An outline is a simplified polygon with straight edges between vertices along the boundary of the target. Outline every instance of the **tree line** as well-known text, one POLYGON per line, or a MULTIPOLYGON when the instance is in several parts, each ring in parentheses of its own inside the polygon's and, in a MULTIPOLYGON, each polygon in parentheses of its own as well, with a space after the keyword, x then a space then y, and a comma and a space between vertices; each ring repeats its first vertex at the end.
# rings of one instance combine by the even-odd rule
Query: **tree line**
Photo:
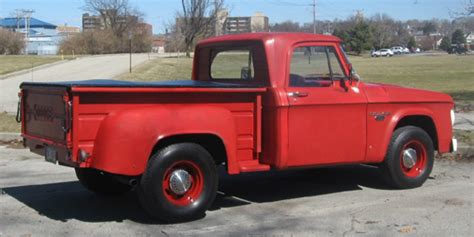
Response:
MULTIPOLYGON (((444 36, 448 39, 457 31, 454 43, 460 42, 465 44, 465 37, 464 33, 474 32, 474 17, 470 16, 465 16, 459 17, 453 20, 438 19, 424 20, 412 20, 402 21, 396 20, 385 14, 376 14, 370 17, 365 17, 359 13, 344 20, 322 21, 316 21, 317 34, 332 34, 340 38, 344 41, 347 50, 352 51, 358 54, 365 50, 385 48, 389 48, 393 46, 404 46, 410 48, 418 47, 415 41, 414 35, 423 36, 431 36, 429 35, 444 36), (463 38, 464 41, 456 40, 463 38)), ((300 24, 296 22, 288 21, 271 25, 271 31, 276 32, 313 32, 312 23, 300 24)))

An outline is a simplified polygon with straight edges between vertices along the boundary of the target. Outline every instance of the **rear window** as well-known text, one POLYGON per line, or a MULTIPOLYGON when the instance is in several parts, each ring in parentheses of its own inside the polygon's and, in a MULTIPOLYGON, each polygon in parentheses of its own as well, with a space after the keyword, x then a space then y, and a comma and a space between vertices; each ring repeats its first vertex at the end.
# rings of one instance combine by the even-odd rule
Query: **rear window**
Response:
POLYGON ((223 51, 217 52, 215 56, 212 61, 211 66, 210 74, 212 79, 223 79, 246 80, 254 80, 255 76, 254 64, 252 54, 250 50, 246 49, 247 50, 233 50, 223 51))

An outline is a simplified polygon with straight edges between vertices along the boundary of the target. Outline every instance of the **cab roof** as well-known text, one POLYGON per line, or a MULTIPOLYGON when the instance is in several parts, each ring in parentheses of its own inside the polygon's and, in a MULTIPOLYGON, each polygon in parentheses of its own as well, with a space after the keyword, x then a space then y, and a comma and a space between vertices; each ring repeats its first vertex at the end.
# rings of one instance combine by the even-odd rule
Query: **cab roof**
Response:
POLYGON ((289 43, 289 44, 308 41, 334 42, 342 42, 339 38, 331 35, 327 35, 304 33, 279 33, 274 32, 270 33, 248 33, 228 35, 220 36, 209 38, 199 42, 198 46, 210 44, 219 43, 238 41, 259 41, 266 42, 272 40, 274 40, 289 43))

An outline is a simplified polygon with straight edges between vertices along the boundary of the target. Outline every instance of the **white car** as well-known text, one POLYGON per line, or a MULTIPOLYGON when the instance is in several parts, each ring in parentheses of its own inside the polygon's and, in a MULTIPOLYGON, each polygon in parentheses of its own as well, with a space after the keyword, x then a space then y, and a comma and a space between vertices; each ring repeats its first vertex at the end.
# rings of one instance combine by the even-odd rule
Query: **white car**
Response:
POLYGON ((390 50, 395 54, 406 54, 410 53, 410 50, 408 48, 400 46, 394 46, 396 47, 392 47, 390 50))
POLYGON ((404 48, 400 46, 395 46, 394 48, 393 46, 390 50, 395 54, 402 54, 404 52, 404 48))
POLYGON ((394 55, 393 51, 390 49, 379 49, 381 50, 373 51, 371 54, 372 57, 380 57, 384 56, 386 57, 390 57, 394 55))

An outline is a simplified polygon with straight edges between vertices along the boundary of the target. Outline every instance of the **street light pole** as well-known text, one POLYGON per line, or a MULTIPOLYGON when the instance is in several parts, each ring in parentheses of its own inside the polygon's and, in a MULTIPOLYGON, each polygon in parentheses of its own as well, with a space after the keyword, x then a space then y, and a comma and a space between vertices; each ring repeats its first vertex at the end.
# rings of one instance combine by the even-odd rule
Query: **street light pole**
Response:
POLYGON ((132 73, 132 32, 129 32, 128 39, 129 37, 129 73, 132 73))
POLYGON ((316 0, 313 0, 313 4, 311 4, 313 8, 313 13, 312 11, 313 15, 313 34, 316 34, 316 0))

